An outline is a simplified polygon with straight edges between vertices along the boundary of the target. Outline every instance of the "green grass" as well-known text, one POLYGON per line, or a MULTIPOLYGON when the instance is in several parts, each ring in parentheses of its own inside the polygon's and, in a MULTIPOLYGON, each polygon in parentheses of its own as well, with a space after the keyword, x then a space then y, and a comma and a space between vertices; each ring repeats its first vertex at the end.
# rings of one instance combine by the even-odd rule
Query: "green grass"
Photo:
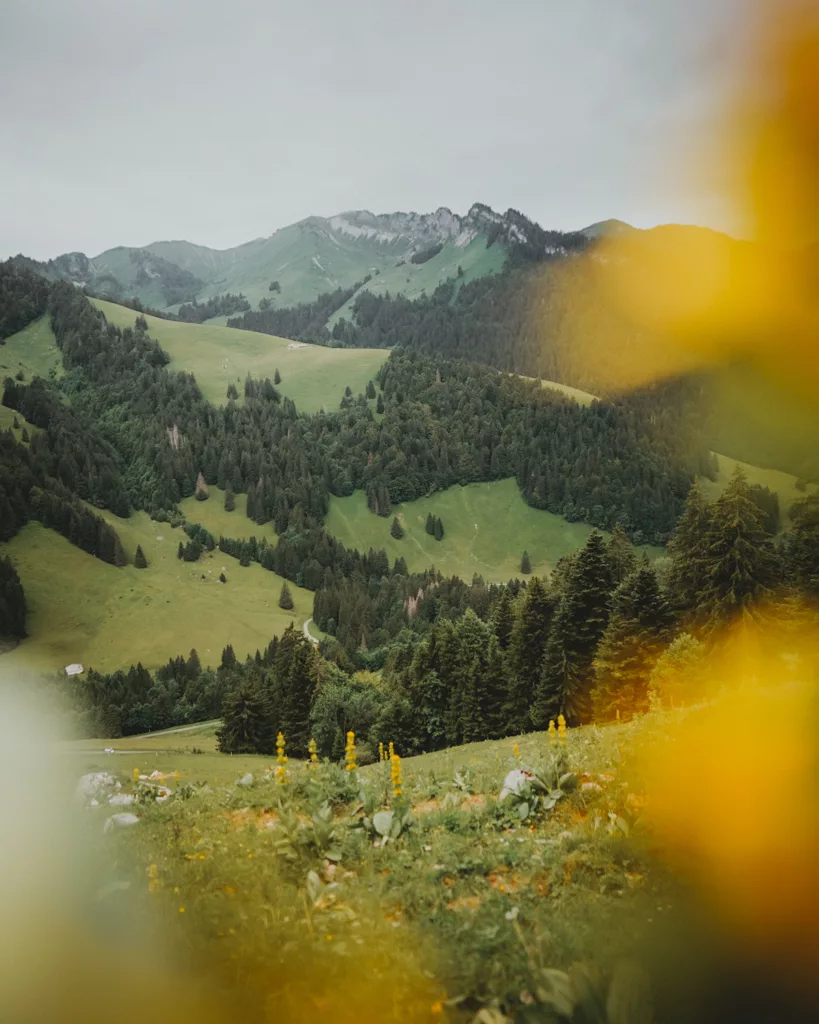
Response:
MULTIPOLYGON (((274 336, 209 324, 187 324, 148 316, 149 331, 171 358, 170 369, 193 373, 204 396, 216 406, 225 403, 227 386, 232 382, 242 396, 245 377, 273 379, 275 369, 279 369, 282 379, 278 390, 294 401, 299 411, 316 412, 323 408, 334 410, 338 408, 346 386, 350 386, 354 394, 360 394, 388 356, 388 351, 381 349, 340 349, 308 344, 298 349, 288 349, 291 342, 274 336)), ((121 327, 133 326, 136 314, 131 309, 101 300, 93 300, 111 322, 121 327)))
POLYGON ((0 379, 9 376, 14 377, 21 369, 27 383, 35 376, 59 378, 63 373, 61 354, 57 346, 48 315, 31 323, 21 331, 5 339, 4 343, 0 345, 0 379))
MULTIPOLYGON (((325 528, 346 545, 361 550, 384 548, 391 560, 403 555, 411 572, 421 571, 433 566, 447 576, 456 574, 468 582, 476 572, 491 582, 505 581, 520 574, 520 561, 523 550, 528 550, 534 575, 543 575, 550 571, 560 557, 582 547, 594 529, 586 524, 568 522, 560 516, 532 508, 525 503, 514 479, 458 486, 395 508, 406 533, 400 541, 390 535, 392 516, 383 519, 370 513, 362 492, 343 498, 332 497, 325 528), (424 531, 427 513, 441 518, 446 533, 440 543, 424 531)), ((651 557, 661 554, 660 548, 644 548, 651 557)))
POLYGON ((796 476, 774 469, 766 469, 736 460, 722 454, 717 453, 719 468, 717 479, 713 481, 702 477, 700 481, 704 496, 711 501, 715 500, 724 490, 737 467, 743 470, 750 484, 759 484, 767 487, 779 496, 781 515, 781 528, 788 527, 788 513, 793 502, 819 491, 819 485, 808 483, 803 491, 796 487, 796 476))
MULTIPOLYGON (((232 643, 239 659, 262 648, 293 621, 299 627, 312 613, 312 593, 290 584, 295 606, 289 613, 277 608, 282 579, 255 563, 243 569, 236 560, 216 550, 194 564, 176 559, 177 544, 185 535, 167 524, 153 523, 145 513, 135 513, 125 522, 103 512, 117 530, 130 560, 139 542, 148 558, 149 568, 140 571, 131 564, 123 568, 112 567, 72 546, 65 538, 32 522, 8 543, 0 546, 0 554, 9 554, 20 574, 29 608, 28 627, 30 637, 2 658, 4 666, 46 670, 59 669, 74 661, 103 670, 114 670, 139 661, 152 668, 195 647, 203 664, 218 664, 224 645, 232 643), (217 582, 222 567, 226 567, 227 585, 217 582)), ((207 518, 207 502, 199 503, 203 524, 211 528, 215 521, 207 518)))
MULTIPOLYGON (((381 764, 362 769, 354 783, 335 765, 309 769, 291 760, 289 785, 279 786, 268 773, 272 758, 164 752, 106 755, 74 744, 63 744, 58 766, 71 777, 93 769, 117 773, 127 793, 134 769, 181 773, 172 790, 192 781, 208 787, 165 804, 137 803, 138 828, 103 834, 102 823, 112 810, 105 804, 82 811, 89 836, 146 918, 162 928, 166 949, 184 948, 187 968, 209 979, 216 963, 225 989, 241 985, 250 1017, 274 999, 279 1017, 300 1020, 308 997, 321 1005, 353 1005, 343 1020, 472 1020, 475 1006, 502 999, 513 1010, 547 984, 547 968, 567 968, 575 959, 608 969, 616 958, 633 954, 640 937, 654 935, 656 906, 670 902, 662 873, 654 874, 640 843, 608 832, 609 813, 628 816, 626 784, 618 778, 620 742, 628 742, 630 726, 570 731, 565 751, 574 771, 609 772, 590 792, 575 791, 548 813, 522 823, 513 806, 496 802, 503 778, 516 765, 512 738, 402 760, 406 806, 414 809, 408 831, 384 845, 365 820, 357 792, 367 791, 369 813, 392 800, 388 771, 381 764), (439 1000, 470 997, 469 1013, 440 1014, 439 1000), (327 799, 334 807, 329 818, 312 818, 327 799), (251 787, 235 786, 247 770, 255 776, 251 787), (454 769, 464 771, 466 789, 453 784, 454 769), (305 996, 306 972, 317 972, 305 996), (338 867, 327 866, 329 851, 338 867)), ((521 759, 528 767, 546 764, 552 752, 543 733, 519 738, 521 759)))
POLYGON ((327 324, 332 327, 339 318, 352 319, 352 307, 361 291, 365 290, 377 295, 382 295, 389 291, 391 295, 403 294, 410 299, 416 299, 425 293, 430 296, 441 283, 455 277, 459 286, 475 279, 501 270, 506 260, 507 252, 502 245, 497 244, 487 249, 485 237, 479 236, 463 248, 449 243, 433 258, 422 264, 404 263, 387 265, 332 316, 327 324), (457 274, 459 265, 463 271, 463 276, 458 279, 457 274))
POLYGON ((234 539, 245 540, 253 536, 260 540, 264 537, 271 543, 275 542, 276 535, 272 522, 259 526, 246 516, 247 495, 243 494, 235 495, 235 509, 231 512, 227 512, 224 507, 224 491, 215 486, 209 486, 209 499, 203 502, 192 496, 182 500, 179 504, 180 510, 187 520, 205 526, 218 542, 219 535, 234 539))

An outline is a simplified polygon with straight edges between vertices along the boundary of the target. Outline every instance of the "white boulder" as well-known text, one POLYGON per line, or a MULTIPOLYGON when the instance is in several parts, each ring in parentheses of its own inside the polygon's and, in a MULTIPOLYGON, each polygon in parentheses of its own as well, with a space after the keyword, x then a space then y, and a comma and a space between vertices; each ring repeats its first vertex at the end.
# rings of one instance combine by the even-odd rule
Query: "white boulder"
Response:
POLYGON ((132 826, 138 823, 140 819, 133 813, 126 812, 112 815, 106 821, 104 825, 104 832, 107 832, 114 828, 124 828, 132 826))
POLYGON ((124 793, 115 793, 109 797, 108 802, 111 805, 124 806, 132 804, 134 801, 133 795, 124 793))
POLYGON ((97 772, 85 775, 79 779, 75 792, 76 799, 81 802, 88 803, 94 798, 104 797, 108 792, 120 789, 120 784, 114 776, 106 772, 97 772))
POLYGON ((524 769, 515 769, 508 772, 503 784, 499 797, 500 802, 510 795, 516 795, 534 778, 534 774, 524 769))

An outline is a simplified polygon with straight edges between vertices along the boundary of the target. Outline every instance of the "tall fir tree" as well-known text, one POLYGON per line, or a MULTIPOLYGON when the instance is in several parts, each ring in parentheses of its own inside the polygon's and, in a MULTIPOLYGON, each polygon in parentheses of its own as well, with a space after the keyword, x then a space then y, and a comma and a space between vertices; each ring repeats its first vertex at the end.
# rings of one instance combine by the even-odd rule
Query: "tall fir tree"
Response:
POLYGON ((521 559, 520 568, 521 574, 527 575, 531 574, 532 570, 531 561, 528 552, 524 549, 521 559))
POLYGON ((622 524, 618 523, 613 530, 607 546, 607 552, 611 568, 614 585, 618 586, 636 569, 637 561, 632 545, 623 528, 622 524))
POLYGON ((707 582, 709 559, 709 536, 712 514, 711 506, 705 501, 699 486, 696 482, 689 492, 684 508, 668 546, 668 554, 671 559, 671 568, 669 576, 669 598, 675 611, 690 616, 695 614, 700 605, 707 582))
POLYGON ((142 545, 137 545, 134 560, 135 567, 141 569, 147 568, 148 564, 147 559, 141 546, 142 545))
POLYGON ((222 707, 222 724, 217 733, 219 751, 226 753, 273 753, 274 737, 270 702, 264 690, 255 682, 244 679, 237 687, 226 695, 222 707))
POLYGON ((819 597, 819 494, 813 494, 794 503, 790 513, 792 527, 786 536, 785 547, 785 562, 790 583, 796 590, 810 600, 816 601, 819 597))
POLYGON ((16 570, 9 557, 0 558, 0 638, 12 640, 24 639, 27 635, 26 628, 27 607, 23 587, 16 570))
POLYGON ((394 516, 390 532, 392 537, 395 539, 402 539, 404 535, 404 530, 397 516, 394 516))
POLYGON ((766 526, 765 514, 751 498, 747 480, 738 468, 725 490, 713 505, 711 520, 707 536, 707 575, 701 598, 702 611, 707 616, 709 628, 714 628, 718 623, 752 611, 757 603, 771 596, 782 580, 782 566, 766 526))
POLYGON ((600 642, 594 662, 595 680, 591 695, 592 710, 595 721, 608 721, 616 718, 627 719, 647 711, 649 706, 648 693, 649 680, 657 658, 661 652, 672 616, 661 592, 655 572, 644 558, 642 564, 613 592, 610 622, 600 642))
POLYGON ((225 489, 224 502, 224 509, 229 512, 235 510, 235 497, 234 492, 230 484, 228 483, 225 489))
POLYGON ((512 631, 509 650, 511 677, 508 693, 506 713, 506 727, 509 734, 523 731, 529 726, 529 713, 536 696, 544 658, 556 605, 556 599, 539 577, 534 577, 527 585, 519 614, 512 631))
POLYGON ((282 731, 291 750, 306 751, 310 737, 310 712, 320 672, 320 657, 305 636, 291 624, 280 638, 274 661, 272 695, 277 718, 276 728, 282 731))
POLYGON ((292 610, 294 607, 294 602, 287 581, 283 580, 278 603, 279 607, 285 610, 292 610))
POLYGON ((570 567, 564 592, 554 618, 537 695, 532 713, 533 725, 541 727, 561 713, 570 721, 576 723, 589 717, 588 695, 593 679, 592 664, 598 644, 608 624, 613 583, 611 569, 605 544, 601 535, 595 530, 570 567))
POLYGON ((510 646, 515 619, 515 615, 509 590, 504 586, 494 608, 491 622, 492 628, 501 650, 506 651, 510 646))

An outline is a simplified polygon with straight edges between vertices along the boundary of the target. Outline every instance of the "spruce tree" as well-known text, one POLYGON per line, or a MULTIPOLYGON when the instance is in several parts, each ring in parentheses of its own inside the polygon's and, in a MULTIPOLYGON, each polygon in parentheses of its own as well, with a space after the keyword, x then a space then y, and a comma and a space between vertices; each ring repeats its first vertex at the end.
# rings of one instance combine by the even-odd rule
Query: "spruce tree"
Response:
POLYGON ((372 380, 369 380, 367 384, 366 390, 366 394, 368 399, 376 399, 376 393, 375 386, 372 380))
POLYGON ((379 414, 383 414, 385 410, 383 396, 380 392, 377 399, 376 412, 379 414))
POLYGON ((442 541, 444 534, 444 529, 442 521, 440 518, 436 517, 434 520, 434 536, 437 541, 442 541))
POLYGON ((10 558, 0 558, 0 638, 13 640, 22 639, 27 636, 26 627, 26 619, 27 609, 23 587, 15 568, 10 558))
POLYGON ((543 664, 543 660, 555 610, 555 599, 539 577, 534 577, 527 585, 519 616, 513 627, 510 643, 509 653, 512 672, 507 702, 506 717, 506 731, 510 733, 524 731, 529 723, 529 710, 535 699, 543 664))
POLYGON ((515 619, 511 596, 508 589, 504 586, 494 608, 491 622, 492 628, 501 650, 506 651, 510 646, 515 619))
POLYGON ((291 624, 280 638, 274 661, 275 701, 278 706, 278 727, 284 734, 291 750, 306 750, 310 737, 310 712, 319 676, 321 659, 305 636, 291 624))
POLYGON ((671 623, 670 611, 661 593, 655 573, 646 560, 613 593, 611 619, 598 648, 594 663, 595 681, 591 696, 592 710, 596 722, 612 720, 619 715, 622 720, 649 710, 648 689, 651 672, 663 646, 666 631, 671 623))
POLYGON ((522 574, 527 575, 531 574, 532 568, 530 558, 527 551, 524 549, 522 556, 520 566, 520 570, 522 574))
POLYGON ((235 510, 235 495, 229 483, 225 488, 224 505, 225 510, 229 512, 235 510))
POLYGON ((141 569, 147 568, 148 564, 147 560, 141 545, 137 545, 134 561, 135 567, 141 569))
POLYGON ((283 580, 278 603, 279 607, 285 610, 291 610, 294 608, 294 604, 292 596, 286 580, 283 580))
POLYGON ((615 586, 619 586, 636 568, 637 560, 632 545, 621 524, 617 523, 614 528, 607 546, 607 552, 615 586))
POLYGON ((815 494, 793 503, 790 514, 792 528, 786 537, 785 562, 790 582, 798 592, 811 599, 819 599, 819 494, 815 494))
POLYGON ((30 437, 27 428, 23 426, 21 434, 21 441, 26 444, 30 442, 30 437))
POLYGON ((274 745, 274 737, 270 703, 263 689, 255 682, 245 678, 234 690, 228 692, 223 701, 222 708, 222 724, 217 732, 218 748, 222 753, 271 753, 274 745))
POLYGON ((182 541, 179 541, 177 551, 177 559, 184 559, 185 547, 182 541))
POLYGON ((397 515, 393 520, 390 532, 392 537, 395 539, 402 539, 404 535, 404 531, 397 515))
POLYGON ((279 369, 275 368, 274 374, 274 378, 273 382, 277 387, 281 382, 282 378, 279 369))
POLYGON ((675 610, 690 615, 698 608, 707 582, 709 553, 708 551, 712 509, 704 498, 698 484, 694 483, 690 491, 681 516, 677 523, 674 534, 668 545, 668 553, 671 559, 671 568, 669 578, 669 597, 675 610))
POLYGON ((435 520, 430 512, 426 518, 425 529, 427 534, 434 536, 435 530, 435 520))
POLYGON ((237 664, 237 661, 234 649, 232 645, 228 643, 222 652, 220 666, 221 670, 229 671, 235 668, 237 664))
POLYGON ((751 610, 754 604, 770 596, 781 580, 782 568, 766 526, 765 515, 751 497, 745 476, 738 468, 722 495, 714 503, 707 538, 707 574, 701 598, 702 610, 711 625, 751 610))
POLYGON ((578 554, 569 571, 564 592, 555 615, 545 657, 544 667, 532 715, 534 726, 542 727, 561 712, 571 721, 576 722, 588 716, 588 695, 592 682, 592 664, 598 644, 608 624, 613 581, 603 537, 595 531, 578 554))

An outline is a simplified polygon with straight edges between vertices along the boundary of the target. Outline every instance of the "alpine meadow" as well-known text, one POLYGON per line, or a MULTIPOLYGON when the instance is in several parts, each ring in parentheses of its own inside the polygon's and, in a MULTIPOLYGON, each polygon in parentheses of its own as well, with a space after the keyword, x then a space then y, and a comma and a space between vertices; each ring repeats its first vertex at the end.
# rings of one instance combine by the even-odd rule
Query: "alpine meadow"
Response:
POLYGON ((0 75, 31 64, 9 100, 8 196, 0 271, 0 754, 8 780, 0 861, 0 1002, 9 1021, 446 1022, 453 1024, 798 1024, 815 1018, 819 908, 816 708, 819 670, 819 325, 816 306, 819 22, 806 4, 748 5, 748 14, 666 0, 639 14, 593 1, 548 12, 454 4, 426 20, 415 11, 272 8, 249 0, 246 10, 85 10, 73 0, 48 15, 15 3, 0 75), (660 170, 696 166, 703 181, 685 191, 660 170), (107 66, 124 38, 130 58, 107 66))

